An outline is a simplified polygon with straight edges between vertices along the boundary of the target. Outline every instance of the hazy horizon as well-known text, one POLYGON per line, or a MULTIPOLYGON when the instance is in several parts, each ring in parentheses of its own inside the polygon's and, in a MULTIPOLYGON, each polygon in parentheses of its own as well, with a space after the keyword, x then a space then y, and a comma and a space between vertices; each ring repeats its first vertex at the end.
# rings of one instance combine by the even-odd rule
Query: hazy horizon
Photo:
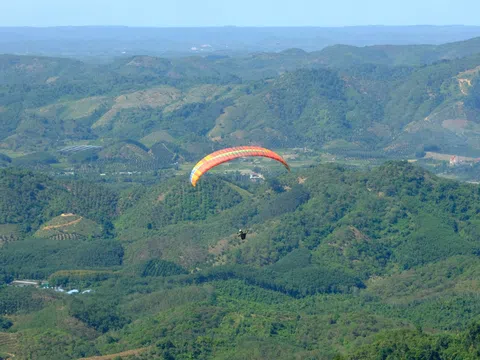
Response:
POLYGON ((87 25, 9 25, 0 25, 0 28, 6 29, 11 28, 121 28, 144 29, 195 29, 197 28, 202 29, 215 28, 213 29, 226 28, 317 28, 321 29, 336 28, 366 28, 383 27, 387 28, 420 27, 430 27, 434 28, 439 27, 456 27, 475 28, 480 27, 480 25, 456 24, 426 24, 404 25, 400 24, 396 25, 372 24, 368 25, 339 25, 335 26, 299 25, 217 25, 210 25, 160 26, 151 25, 151 26, 113 24, 109 25, 99 24, 91 24, 87 25))
POLYGON ((188 27, 222 27, 226 26, 247 27, 339 27, 374 26, 480 26, 480 20, 477 15, 480 11, 480 3, 476 0, 408 0, 391 4, 381 0, 368 0, 360 2, 353 0, 339 0, 334 3, 320 4, 314 0, 302 0, 294 2, 266 0, 262 1, 246 0, 241 2, 229 3, 219 0, 208 0, 201 2, 190 0, 162 3, 152 0, 139 0, 134 3, 126 0, 106 1, 87 0, 81 1, 73 0, 67 3, 59 0, 47 0, 40 2, 36 0, 19 0, 4 4, 0 17, 0 27, 46 27, 69 26, 107 26, 183 28, 188 27))

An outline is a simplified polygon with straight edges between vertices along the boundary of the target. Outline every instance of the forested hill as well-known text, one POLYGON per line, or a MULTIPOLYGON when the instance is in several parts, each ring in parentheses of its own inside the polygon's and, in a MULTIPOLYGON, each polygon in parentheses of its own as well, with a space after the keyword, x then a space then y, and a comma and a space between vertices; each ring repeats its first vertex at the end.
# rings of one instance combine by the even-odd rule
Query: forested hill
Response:
POLYGON ((253 183, 240 177, 206 174, 194 189, 185 175, 154 184, 120 188, 83 181, 54 179, 38 173, 13 168, 0 171, 0 266, 3 283, 26 278, 81 291, 71 295, 48 290, 0 285, 0 353, 14 354, 21 359, 72 359, 107 354, 133 359, 194 358, 213 359, 316 358, 374 359, 381 351, 393 358, 421 353, 444 360, 457 353, 463 360, 478 350, 478 295, 480 211, 479 186, 442 179, 408 162, 390 162, 365 172, 329 164, 269 177, 265 183, 253 183), (235 236, 238 227, 251 229, 245 242, 235 236))
POLYGON ((214 148, 243 144, 258 144, 274 148, 305 147, 341 154, 367 153, 372 156, 405 157, 431 150, 477 157, 480 153, 478 131, 480 115, 479 55, 465 56, 478 51, 478 38, 464 42, 433 46, 347 48, 340 46, 328 48, 319 53, 308 53, 298 50, 230 58, 200 57, 169 59, 141 56, 117 60, 109 65, 90 65, 74 60, 6 55, 0 56, 0 141, 1 165, 37 163, 47 165, 60 161, 58 151, 68 146, 85 145, 101 146, 104 152, 67 160, 72 163, 99 159, 104 162, 129 161, 152 167, 195 159, 214 148))
POLYGON ((336 45, 327 47, 321 51, 311 53, 312 57, 316 56, 321 61, 333 67, 347 67, 358 64, 368 63, 388 65, 416 65, 431 64, 443 60, 449 60, 468 56, 479 53, 480 49, 480 37, 476 37, 468 40, 438 45, 376 45, 361 47, 342 45, 336 45))

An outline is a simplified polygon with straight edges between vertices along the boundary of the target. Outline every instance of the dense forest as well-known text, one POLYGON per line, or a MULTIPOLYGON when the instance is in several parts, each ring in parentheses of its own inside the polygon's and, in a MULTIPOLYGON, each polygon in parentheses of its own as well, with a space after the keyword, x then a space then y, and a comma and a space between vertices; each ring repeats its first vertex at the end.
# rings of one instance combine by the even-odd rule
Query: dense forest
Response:
POLYGON ((74 359, 109 354, 128 359, 234 358, 239 359, 290 358, 345 359, 409 358, 416 359, 475 359, 478 351, 478 295, 480 212, 478 186, 440 178, 406 161, 392 161, 365 172, 329 163, 278 175, 260 183, 221 174, 207 174, 194 189, 183 175, 159 181, 155 184, 121 187, 97 182, 50 177, 36 171, 8 168, 0 172, 0 196, 2 245, 0 249, 2 325, 0 351, 27 359, 74 359), (20 278, 48 282, 48 288, 15 287, 9 283, 20 278), (238 227, 251 229, 245 242, 235 235, 238 227), (52 287, 80 291, 69 295, 52 287))

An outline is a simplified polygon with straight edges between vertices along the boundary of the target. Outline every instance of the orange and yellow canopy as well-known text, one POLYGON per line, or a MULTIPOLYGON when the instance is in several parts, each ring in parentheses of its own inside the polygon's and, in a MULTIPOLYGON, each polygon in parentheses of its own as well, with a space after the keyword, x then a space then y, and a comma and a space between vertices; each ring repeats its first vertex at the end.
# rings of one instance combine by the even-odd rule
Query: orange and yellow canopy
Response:
POLYGON ((280 155, 268 149, 256 146, 243 146, 239 147, 228 148, 214 152, 206 156, 195 165, 190 175, 190 180, 193 186, 195 186, 200 177, 209 170, 214 167, 225 162, 238 158, 243 157, 258 156, 270 158, 280 162, 290 171, 289 165, 286 162, 280 155))

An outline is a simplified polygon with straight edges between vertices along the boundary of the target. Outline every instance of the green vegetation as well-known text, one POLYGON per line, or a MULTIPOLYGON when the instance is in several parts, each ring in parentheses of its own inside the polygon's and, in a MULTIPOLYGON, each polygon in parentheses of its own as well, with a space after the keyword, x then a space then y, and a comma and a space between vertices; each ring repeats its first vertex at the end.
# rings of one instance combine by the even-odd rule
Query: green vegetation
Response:
POLYGON ((95 65, 64 59, 0 55, 0 174, 0 357, 27 359, 77 359, 98 356, 129 359, 473 359, 479 357, 480 291, 480 192, 478 185, 447 180, 447 176, 478 180, 480 92, 478 38, 467 42, 433 46, 351 48, 338 45, 313 54, 295 50, 272 54, 262 53, 244 57, 217 57, 166 59, 147 56, 120 58, 109 64, 95 65), (193 188, 187 178, 192 165, 204 155, 227 145, 259 144, 276 149, 293 165, 291 173, 269 159, 240 159, 211 170, 193 188), (450 154, 463 155, 461 163, 449 166, 450 154), (265 179, 250 179, 248 170, 263 174, 265 179), (237 236, 237 229, 249 229, 245 240, 237 236), (416 163, 400 159, 415 157, 416 163))
POLYGON ((168 276, 181 274, 185 274, 187 272, 183 268, 174 263, 158 259, 153 259, 139 265, 138 273, 141 277, 154 276, 168 276))
POLYGON ((34 235, 35 237, 42 238, 49 238, 57 240, 74 239, 93 237, 98 237, 101 235, 102 231, 101 227, 97 224, 85 218, 71 214, 63 214, 45 223, 34 235))
MULTIPOLYGON (((365 346, 353 355, 345 359, 376 359, 380 358, 388 360, 401 358, 424 359, 477 359, 480 355, 479 342, 479 324, 474 324, 460 334, 453 336, 444 335, 438 336, 426 334, 420 331, 409 330, 405 331, 391 332, 378 337, 372 345, 365 346)), ((339 357, 338 359, 344 359, 339 357)))
POLYGON ((34 210, 27 200, 16 207, 7 207, 2 226, 20 224, 23 230, 14 241, 5 242, 0 252, 0 265, 5 283, 17 279, 38 279, 79 293, 67 294, 40 288, 4 286, 0 289, 3 309, 1 323, 5 341, 0 350, 24 358, 76 358, 115 353, 130 359, 197 358, 269 358, 368 359, 385 353, 385 359, 402 357, 447 359, 456 354, 461 358, 475 358, 474 346, 480 311, 478 303, 480 265, 478 261, 479 192, 477 186, 442 179, 408 162, 388 162, 367 172, 332 165, 322 165, 269 178, 266 182, 246 185, 244 178, 223 178, 218 173, 207 174, 194 189, 184 176, 166 180, 156 185, 131 186, 125 190, 75 179, 67 182, 25 170, 2 169, 2 195, 21 188, 42 200, 34 210), (111 224, 107 232, 87 218, 65 212, 74 207, 85 215, 92 213, 99 224, 111 224), (245 226, 251 229, 246 241, 241 241, 234 233, 245 226), (83 236, 66 238, 67 230, 77 224, 83 236), (58 228, 65 232, 63 240, 47 235, 58 228), (17 214, 30 207, 33 212, 26 212, 20 220, 17 214), (90 199, 97 199, 96 214, 90 199), (55 210, 68 215, 55 217, 55 210))
POLYGON ((421 158, 429 148, 441 153, 479 157, 478 135, 480 131, 478 91, 480 58, 477 54, 479 42, 477 38, 468 41, 434 46, 378 46, 359 48, 348 46, 333 46, 318 52, 287 51, 275 54, 258 54, 245 57, 223 58, 185 58, 167 59, 145 56, 122 58, 110 64, 94 65, 63 59, 4 55, 0 60, 5 81, 0 84, 0 150, 0 166, 18 166, 59 173, 95 174, 152 173, 161 169, 176 169, 183 163, 193 162, 203 155, 221 147, 254 143, 275 148, 308 148, 341 156, 368 159, 411 157, 421 158), (64 151, 59 151, 73 145, 93 145, 98 147, 64 151))
POLYGON ((22 278, 45 279, 51 274, 59 270, 82 269, 87 269, 91 268, 96 269, 121 265, 123 260, 124 251, 121 245, 117 241, 107 240, 102 240, 79 242, 75 240, 51 240, 27 239, 29 240, 18 241, 10 243, 3 247, 0 256, 0 262, 2 269, 16 278, 22 278))
POLYGON ((69 182, 65 181, 58 181, 41 174, 35 174, 28 170, 12 169, 0 170, 0 224, 18 224, 27 233, 37 229, 41 224, 63 213, 72 213, 98 222, 106 227, 106 232, 110 230, 112 217, 114 214, 117 195, 110 190, 94 184, 82 181, 69 182))

